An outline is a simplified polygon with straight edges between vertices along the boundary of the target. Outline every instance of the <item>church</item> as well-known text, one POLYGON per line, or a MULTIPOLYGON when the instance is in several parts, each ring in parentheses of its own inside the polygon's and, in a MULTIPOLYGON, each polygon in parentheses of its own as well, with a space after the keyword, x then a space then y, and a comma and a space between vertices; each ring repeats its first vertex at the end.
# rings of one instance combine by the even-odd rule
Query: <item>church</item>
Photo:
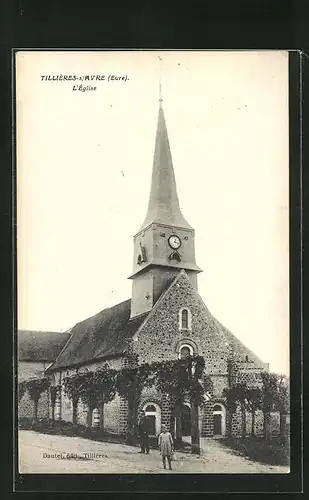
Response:
MULTIPOLYGON (((205 375, 212 380, 212 390, 206 394, 204 403, 199 409, 199 429, 201 437, 219 437, 225 435, 227 414, 223 392, 231 383, 231 376, 234 381, 255 385, 260 384, 260 371, 268 371, 269 367, 244 345, 211 314, 198 291, 198 274, 203 271, 195 261, 195 231, 181 212, 162 101, 160 99, 149 202, 146 217, 139 230, 134 236, 133 259, 133 269, 129 278, 132 282, 132 295, 130 299, 105 309, 94 316, 78 323, 70 331, 69 338, 53 362, 45 372, 51 379, 52 384, 60 385, 65 377, 86 371, 95 370, 106 363, 113 369, 129 366, 133 357, 141 363, 176 359, 190 355, 199 355, 205 358, 205 375)), ((150 388, 144 388, 139 403, 139 411, 144 410, 152 423, 151 434, 158 435, 162 423, 171 427, 171 407, 165 396, 150 388)), ((127 401, 117 396, 109 403, 104 405, 104 426, 106 430, 125 435, 127 423, 127 401)), ((72 422, 72 403, 62 391, 56 403, 56 418, 72 422)), ((190 435, 191 408, 188 402, 182 406, 182 435, 190 435)), ((235 436, 241 434, 241 417, 239 409, 233 417, 232 431, 235 436)), ((81 402, 78 408, 78 423, 86 423, 87 410, 81 402)), ((261 415, 256 414, 256 435, 263 433, 261 415)), ((250 413, 247 417, 247 429, 251 426, 250 413)))

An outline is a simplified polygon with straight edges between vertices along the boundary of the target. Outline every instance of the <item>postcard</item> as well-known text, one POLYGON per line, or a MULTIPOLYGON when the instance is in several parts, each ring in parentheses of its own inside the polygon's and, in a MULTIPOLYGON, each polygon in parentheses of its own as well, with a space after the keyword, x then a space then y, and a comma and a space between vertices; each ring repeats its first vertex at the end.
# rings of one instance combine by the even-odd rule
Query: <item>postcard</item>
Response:
POLYGON ((18 326, 17 330, 18 408, 18 461, 20 474, 284 474, 290 473, 289 346, 289 62, 288 51, 219 51, 17 50, 16 56, 16 165, 18 326))

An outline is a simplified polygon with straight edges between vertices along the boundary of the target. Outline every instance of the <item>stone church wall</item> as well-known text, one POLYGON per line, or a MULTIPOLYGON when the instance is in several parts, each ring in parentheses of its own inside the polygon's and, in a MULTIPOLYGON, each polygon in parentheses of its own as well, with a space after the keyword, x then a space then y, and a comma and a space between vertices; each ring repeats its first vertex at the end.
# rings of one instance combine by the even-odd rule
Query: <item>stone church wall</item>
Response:
POLYGON ((212 373, 211 377, 213 384, 213 393, 214 397, 221 397, 222 393, 222 391, 226 388, 228 388, 228 375, 227 373, 223 373, 219 375, 218 374, 214 375, 212 373))
MULTIPOLYGON (((154 361, 177 359, 181 344, 188 344, 193 347, 194 354, 204 355, 205 363, 205 372, 211 377, 213 384, 213 394, 214 400, 222 398, 223 389, 228 387, 229 383, 228 376, 228 359, 230 355, 232 342, 234 349, 234 356, 240 368, 238 382, 242 381, 255 385, 260 381, 259 373, 265 366, 257 357, 225 332, 211 315, 200 297, 189 282, 185 274, 181 274, 176 282, 161 298, 158 304, 134 338, 132 344, 133 351, 137 354, 140 363, 146 362, 150 363, 154 361), (179 323, 179 310, 183 307, 188 307, 191 314, 191 329, 181 329, 179 323)), ((213 436, 213 414, 212 410, 213 402, 208 402, 202 412, 202 436, 209 437, 213 436)), ((235 435, 241 435, 241 414, 239 409, 234 416, 232 428, 235 435)), ((162 417, 162 421, 168 421, 168 417, 162 417)))
POLYGON ((134 339, 133 346, 134 351, 138 354, 140 363, 158 361, 165 359, 176 359, 181 342, 188 343, 193 347, 195 353, 204 356, 206 365, 206 373, 223 374, 227 373, 227 360, 230 354, 232 341, 237 359, 251 359, 250 366, 258 368, 263 364, 248 350, 225 332, 211 315, 198 293, 194 290, 185 274, 181 274, 172 287, 165 292, 134 339), (188 307, 191 313, 191 329, 181 329, 179 323, 179 310, 183 307, 188 307))
POLYGON ((116 433, 120 433, 121 409, 121 401, 120 396, 116 395, 115 399, 108 403, 104 405, 104 427, 106 431, 116 433))
MULTIPOLYGON (((213 383, 212 398, 201 410, 201 435, 207 437, 213 436, 213 404, 217 401, 223 404, 222 393, 229 383, 228 372, 228 359, 233 345, 235 358, 239 369, 237 380, 256 385, 260 370, 263 365, 260 360, 224 330, 218 322, 213 318, 200 297, 189 281, 185 273, 182 273, 170 289, 162 295, 157 305, 150 313, 147 319, 128 346, 129 350, 127 358, 109 360, 108 364, 112 368, 118 369, 134 362, 137 358, 139 363, 177 359, 182 344, 187 344, 191 346, 194 353, 204 356, 205 362, 205 373, 210 376, 213 383), (179 323, 179 310, 184 307, 188 307, 191 315, 191 329, 182 329, 179 323)), ((106 429, 112 432, 125 434, 127 423, 127 402, 117 396, 113 401, 105 405, 104 414, 104 424, 106 429)), ((169 401, 157 394, 151 389, 143 390, 139 411, 145 402, 153 402, 160 405, 160 422, 170 426, 171 408, 169 401)), ((61 406, 61 418, 72 422, 72 404, 62 393, 61 406)), ((234 435, 241 435, 241 413, 238 409, 233 418, 232 430, 234 435)), ((70 376, 78 372, 75 368, 56 373, 52 377, 54 383, 58 383, 66 376, 70 376)), ((77 369, 79 373, 85 370, 97 370, 107 361, 101 360, 77 369)), ((78 411, 78 422, 86 423, 87 409, 80 403, 78 411)), ((250 433, 251 415, 248 415, 246 432, 250 433)), ((260 419, 257 413, 256 420, 256 432, 259 432, 260 419)), ((227 412, 222 412, 225 419, 227 412)))

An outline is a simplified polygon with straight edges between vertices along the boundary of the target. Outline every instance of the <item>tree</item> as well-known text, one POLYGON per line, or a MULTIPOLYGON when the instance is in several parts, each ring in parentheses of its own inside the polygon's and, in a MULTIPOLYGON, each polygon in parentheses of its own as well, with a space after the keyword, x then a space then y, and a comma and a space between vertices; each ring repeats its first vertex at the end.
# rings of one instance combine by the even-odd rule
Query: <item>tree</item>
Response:
POLYGON ((155 386, 159 393, 168 396, 171 404, 179 404, 189 397, 193 411, 191 411, 192 419, 191 425, 192 429, 192 448, 199 450, 198 419, 198 405, 203 402, 204 387, 201 380, 205 364, 204 358, 200 356, 196 356, 183 359, 141 364, 133 367, 124 368, 118 371, 116 379, 117 391, 119 395, 128 401, 128 411, 127 442, 132 442, 134 434, 136 433, 135 424, 137 420, 137 410, 141 392, 144 387, 148 387, 155 386))
POLYGON ((278 378, 277 374, 265 372, 261 372, 261 376, 263 385, 262 390, 262 406, 264 417, 264 438, 267 442, 271 437, 270 432, 271 432, 270 425, 270 414, 274 409, 277 401, 278 395, 278 387, 277 389, 278 378))
POLYGON ((262 407, 262 391, 260 388, 256 387, 251 388, 247 387, 246 389, 245 398, 245 409, 249 412, 251 413, 251 436, 255 436, 255 419, 256 411, 262 407))
POLYGON ((64 379, 65 392, 72 401, 73 405, 73 423, 77 424, 77 411, 78 401, 80 400, 88 406, 87 423, 88 428, 92 426, 92 415, 94 408, 98 408, 100 411, 100 423, 102 428, 104 424, 103 414, 104 410, 104 403, 108 402, 114 398, 116 391, 116 386, 115 377, 116 371, 109 368, 107 364, 102 366, 99 370, 93 372, 91 371, 75 375, 64 379))
POLYGON ((40 398, 42 394, 43 393, 48 390, 50 383, 49 379, 44 377, 45 378, 27 380, 26 384, 27 390, 31 399, 32 400, 34 405, 33 412, 33 416, 34 420, 37 420, 38 410, 38 403, 40 398))
POLYGON ((289 412, 290 401, 289 380, 285 375, 277 375, 277 385, 276 389, 277 389, 275 397, 274 406, 275 410, 279 411, 280 417, 280 440, 285 441, 287 437, 286 422, 286 416, 289 412))
POLYGON ((18 385, 18 401, 20 402, 27 389, 27 381, 25 380, 23 381, 21 381, 18 385))
POLYGON ((104 405, 113 399, 114 399, 116 392, 116 370, 112 369, 106 364, 95 372, 93 374, 92 382, 93 386, 92 389, 93 393, 92 402, 92 411, 96 406, 99 410, 100 414, 100 428, 103 429, 104 427, 104 405))
POLYGON ((50 386, 50 392, 51 410, 52 414, 51 415, 52 423, 54 426, 55 418, 55 405, 57 397, 59 394, 61 390, 61 386, 60 385, 50 386))
POLYGON ((77 408, 81 393, 81 389, 83 381, 82 374, 77 374, 70 377, 65 377, 63 381, 63 385, 65 394, 71 399, 73 408, 72 415, 72 421, 74 425, 77 424, 77 408))
MULTIPOLYGON (((151 364, 152 368, 157 374, 156 384, 158 390, 162 393, 168 394, 171 400, 175 402, 179 408, 187 396, 190 400, 191 406, 191 439, 192 453, 200 454, 200 440, 198 423, 199 419, 198 411, 199 405, 203 403, 203 396, 205 391, 202 379, 205 365, 205 361, 203 357, 199 356, 188 356, 187 358, 151 364)), ((180 419, 179 413, 176 417, 177 441, 180 437, 179 420, 177 426, 177 418, 180 419)))
POLYGON ((226 399, 226 405, 228 412, 228 423, 227 427, 228 433, 228 437, 232 437, 232 426, 233 416, 237 409, 239 403, 241 407, 242 417, 242 438, 245 438, 246 434, 246 420, 245 407, 246 385, 243 383, 240 384, 236 384, 230 387, 223 390, 223 394, 226 399))
POLYGON ((137 419, 137 411, 140 395, 143 387, 147 385, 151 385, 151 381, 153 380, 152 374, 153 374, 149 364, 144 364, 132 368, 126 367, 118 371, 116 378, 116 388, 119 396, 127 400, 128 405, 127 424, 127 434, 126 439, 128 444, 134 443, 134 437, 137 433, 137 429, 136 425, 137 419))

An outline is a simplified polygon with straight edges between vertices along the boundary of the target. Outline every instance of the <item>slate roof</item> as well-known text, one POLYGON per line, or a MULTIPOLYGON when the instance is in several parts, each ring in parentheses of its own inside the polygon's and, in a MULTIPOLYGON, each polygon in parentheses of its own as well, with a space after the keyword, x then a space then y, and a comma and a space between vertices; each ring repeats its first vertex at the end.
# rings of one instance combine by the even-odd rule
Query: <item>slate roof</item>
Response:
POLYGON ((66 332, 65 333, 41 331, 18 330, 17 336, 18 356, 19 361, 47 361, 51 362, 54 361, 70 337, 70 333, 66 332))
POLYGON ((239 357, 242 355, 248 355, 250 362, 253 362, 257 366, 263 369, 269 364, 263 361, 252 351, 241 341, 223 325, 213 316, 212 317, 215 324, 224 336, 226 341, 233 347, 234 351, 235 359, 239 361, 239 357))
POLYGON ((106 357, 111 357, 124 354, 127 347, 127 340, 132 337, 149 313, 130 319, 131 301, 130 299, 106 309, 91 317, 75 325, 71 330, 71 337, 53 364, 48 370, 50 372, 55 370, 85 363, 106 357))

